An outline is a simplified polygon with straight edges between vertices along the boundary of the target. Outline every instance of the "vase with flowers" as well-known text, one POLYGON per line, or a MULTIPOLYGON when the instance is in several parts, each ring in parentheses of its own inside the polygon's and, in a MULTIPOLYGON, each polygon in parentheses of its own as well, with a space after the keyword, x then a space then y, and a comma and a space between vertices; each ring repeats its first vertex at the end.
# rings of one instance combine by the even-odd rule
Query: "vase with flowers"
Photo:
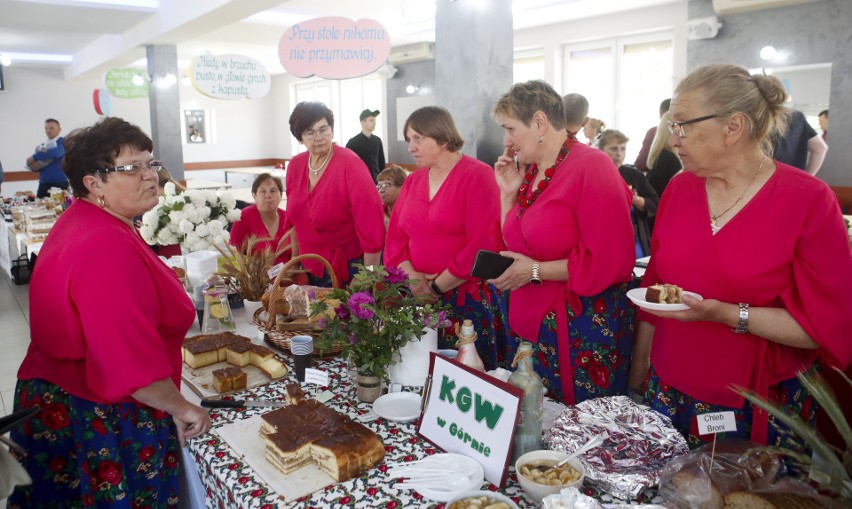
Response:
POLYGON ((327 299, 340 302, 331 313, 325 314, 329 306, 323 299, 313 304, 311 310, 312 316, 326 315, 319 322, 322 331, 316 341, 322 348, 341 342, 347 344, 342 353, 353 363, 358 374, 356 378, 356 393, 361 401, 372 401, 380 395, 381 381, 386 374, 387 367, 396 362, 395 355, 410 341, 419 339, 427 327, 448 327, 447 306, 433 303, 416 296, 409 290, 407 273, 395 267, 374 266, 367 268, 361 266, 347 288, 333 290, 327 299), (359 389, 374 389, 369 391, 359 389))

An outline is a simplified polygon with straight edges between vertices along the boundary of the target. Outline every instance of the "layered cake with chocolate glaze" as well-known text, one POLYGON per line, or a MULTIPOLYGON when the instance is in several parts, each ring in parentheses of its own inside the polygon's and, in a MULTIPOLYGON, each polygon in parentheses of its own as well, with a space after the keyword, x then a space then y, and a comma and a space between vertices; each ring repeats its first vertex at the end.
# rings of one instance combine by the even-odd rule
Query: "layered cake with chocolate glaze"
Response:
POLYGON ((338 482, 344 481, 357 476, 381 462, 385 454, 384 446, 377 435, 366 427, 312 399, 305 399, 295 391, 291 396, 288 385, 288 400, 292 405, 262 415, 261 435, 266 442, 266 459, 286 474, 313 463, 338 482))
POLYGON ((250 339, 230 332, 224 332, 219 334, 203 334, 185 339, 182 346, 182 360, 192 368, 199 368, 222 361, 227 360, 226 349, 229 345, 240 343, 250 343, 250 339))
POLYGON ((682 303, 682 289, 676 285, 668 284, 657 284, 646 288, 645 301, 653 303, 669 304, 682 303))

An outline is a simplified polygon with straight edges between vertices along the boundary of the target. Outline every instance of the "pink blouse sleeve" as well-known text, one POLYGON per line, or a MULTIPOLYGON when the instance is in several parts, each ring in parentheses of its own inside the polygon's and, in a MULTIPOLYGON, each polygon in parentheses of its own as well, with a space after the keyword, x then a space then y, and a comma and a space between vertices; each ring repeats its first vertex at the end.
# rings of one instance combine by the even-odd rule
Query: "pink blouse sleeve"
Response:
POLYGON ((245 219, 241 219, 232 224, 230 232, 229 244, 240 249, 247 235, 247 231, 245 227, 245 219))
POLYGON ((385 232, 383 211, 380 197, 368 171, 358 167, 348 167, 346 173, 347 187, 355 229, 361 247, 364 253, 374 253, 381 252, 384 246, 385 232))
POLYGON ((476 173, 469 187, 470 192, 463 198, 465 204, 464 214, 467 242, 463 249, 451 260, 448 266, 449 272, 457 278, 464 279, 472 278, 470 274, 477 252, 484 248, 493 249, 494 239, 503 237, 500 232, 499 217, 501 209, 500 194, 493 171, 476 173))
POLYGON ((852 256, 847 231, 834 194, 826 187, 821 197, 800 210, 807 212, 807 218, 796 244, 792 268, 793 280, 780 296, 786 308, 810 336, 817 343, 828 353, 831 360, 843 367, 852 364, 852 343, 849 339, 852 328, 852 315, 845 297, 852 288, 852 256))
POLYGON ((100 247, 89 254, 98 254, 98 262, 78 264, 78 270, 71 280, 69 291, 71 299, 77 308, 87 344, 87 376, 86 385, 106 400, 115 401, 128 397, 138 390, 158 380, 172 377, 172 364, 158 330, 157 318, 160 314, 157 289, 146 262, 136 250, 128 244, 131 238, 110 247, 100 247))
POLYGON ((408 196, 412 188, 410 178, 405 180, 396 201, 394 208, 394 212, 391 216, 386 237, 384 256, 384 264, 398 267, 403 261, 410 260, 409 245, 410 238, 403 228, 400 227, 400 219, 405 213, 408 200, 408 196))
POLYGON ((633 229, 629 210, 632 199, 631 193, 611 161, 603 158, 593 156, 585 158, 582 162, 586 167, 582 182, 582 192, 578 194, 576 210, 579 233, 579 243, 568 255, 568 288, 578 295, 595 295, 615 283, 629 280, 632 268, 635 262, 635 250, 633 229))

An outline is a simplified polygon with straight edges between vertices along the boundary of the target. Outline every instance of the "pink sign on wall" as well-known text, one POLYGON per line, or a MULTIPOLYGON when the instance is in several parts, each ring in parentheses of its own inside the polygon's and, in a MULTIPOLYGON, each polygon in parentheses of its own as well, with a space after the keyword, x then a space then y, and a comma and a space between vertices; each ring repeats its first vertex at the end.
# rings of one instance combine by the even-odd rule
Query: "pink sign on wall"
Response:
POLYGON ((376 70, 384 64, 390 52, 390 38, 384 27, 377 20, 363 19, 356 21, 341 17, 322 17, 294 25, 285 32, 279 43, 279 59, 287 72, 298 77, 308 77, 314 75, 324 78, 333 79, 353 78, 368 74, 376 70))

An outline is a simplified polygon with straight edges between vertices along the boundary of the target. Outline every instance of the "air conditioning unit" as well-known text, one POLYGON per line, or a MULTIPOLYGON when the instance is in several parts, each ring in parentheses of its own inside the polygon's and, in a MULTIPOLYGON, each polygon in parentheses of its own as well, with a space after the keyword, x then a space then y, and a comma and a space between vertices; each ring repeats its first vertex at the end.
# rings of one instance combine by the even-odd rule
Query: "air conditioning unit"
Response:
POLYGON ((687 36, 688 40, 696 40, 713 38, 717 35, 722 24, 717 17, 713 16, 711 17, 696 19, 688 21, 687 26, 687 36))
POLYGON ((736 14, 759 10, 797 5, 816 2, 820 0, 713 0, 713 7, 716 13, 721 14, 736 14))
POLYGON ((392 48, 388 58, 389 62, 394 65, 435 59, 435 44, 430 42, 423 42, 421 43, 411 44, 392 48))

